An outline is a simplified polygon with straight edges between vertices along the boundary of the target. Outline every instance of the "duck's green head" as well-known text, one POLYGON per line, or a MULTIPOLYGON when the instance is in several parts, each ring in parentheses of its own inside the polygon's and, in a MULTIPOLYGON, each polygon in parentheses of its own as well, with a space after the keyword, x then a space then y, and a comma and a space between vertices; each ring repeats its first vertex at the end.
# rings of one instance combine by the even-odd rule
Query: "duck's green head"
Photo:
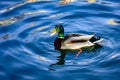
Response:
POLYGON ((58 37, 62 38, 63 36, 64 38, 64 29, 62 25, 60 24, 58 24, 58 26, 57 24, 53 30, 51 30, 52 35, 51 33, 51 37, 52 36, 56 33, 58 33, 58 37))

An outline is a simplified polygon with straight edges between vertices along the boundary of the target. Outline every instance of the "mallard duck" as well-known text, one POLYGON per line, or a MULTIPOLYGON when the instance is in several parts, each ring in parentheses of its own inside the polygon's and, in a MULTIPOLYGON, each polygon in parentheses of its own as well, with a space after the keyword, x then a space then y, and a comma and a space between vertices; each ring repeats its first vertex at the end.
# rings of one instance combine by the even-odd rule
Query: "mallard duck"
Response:
POLYGON ((60 50, 80 50, 76 56, 77 56, 82 52, 82 48, 92 46, 98 43, 101 39, 100 37, 96 36, 93 34, 91 35, 83 34, 71 33, 73 34, 64 35, 64 28, 61 24, 57 24, 59 25, 56 25, 54 29, 49 32, 53 33, 50 35, 52 36, 56 33, 58 33, 58 35, 54 42, 54 45, 55 49, 60 50))

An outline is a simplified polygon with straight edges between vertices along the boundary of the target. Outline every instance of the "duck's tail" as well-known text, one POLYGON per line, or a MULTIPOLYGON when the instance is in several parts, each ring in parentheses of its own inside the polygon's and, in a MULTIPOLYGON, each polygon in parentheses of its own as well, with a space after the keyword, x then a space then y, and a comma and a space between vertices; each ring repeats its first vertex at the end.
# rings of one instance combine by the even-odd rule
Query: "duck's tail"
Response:
POLYGON ((93 36, 89 41, 95 44, 99 44, 103 39, 101 37, 97 36, 93 36))

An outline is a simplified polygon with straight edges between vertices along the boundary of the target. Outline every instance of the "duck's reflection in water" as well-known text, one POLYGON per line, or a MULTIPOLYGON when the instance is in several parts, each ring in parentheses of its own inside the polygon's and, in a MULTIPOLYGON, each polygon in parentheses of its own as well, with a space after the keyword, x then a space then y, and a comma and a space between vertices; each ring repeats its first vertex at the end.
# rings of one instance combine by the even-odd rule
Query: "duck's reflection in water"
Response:
POLYGON ((66 55, 66 51, 60 51, 61 53, 61 55, 57 57, 58 62, 54 63, 56 64, 51 64, 51 66, 58 65, 64 65, 65 60, 64 59, 66 55))
POLYGON ((57 62, 50 65, 49 68, 50 71, 54 71, 56 70, 52 67, 59 65, 64 65, 65 61, 65 59, 64 59, 66 55, 66 51, 59 51, 61 52, 60 56, 57 57, 58 62, 57 60, 57 62))
POLYGON ((64 51, 60 51, 61 53, 61 55, 56 58, 58 58, 58 62, 54 64, 59 65, 64 65, 65 61, 64 59, 66 55, 66 52, 64 51))
MULTIPOLYGON (((57 57, 58 62, 57 60, 57 62, 50 65, 49 68, 50 71, 56 71, 55 68, 55 66, 64 65, 65 63, 65 57, 68 52, 71 52, 71 50, 61 50, 60 53, 61 53, 60 56, 57 57)), ((91 52, 95 53, 99 52, 99 48, 100 49, 104 46, 100 45, 96 44, 96 45, 90 47, 84 48, 83 47, 83 51, 87 52, 87 53, 91 52)), ((74 52, 73 50, 72 52, 74 52)), ((76 58, 75 56, 74 58, 76 58)), ((75 50, 75 52, 76 52, 76 51, 75 50)))

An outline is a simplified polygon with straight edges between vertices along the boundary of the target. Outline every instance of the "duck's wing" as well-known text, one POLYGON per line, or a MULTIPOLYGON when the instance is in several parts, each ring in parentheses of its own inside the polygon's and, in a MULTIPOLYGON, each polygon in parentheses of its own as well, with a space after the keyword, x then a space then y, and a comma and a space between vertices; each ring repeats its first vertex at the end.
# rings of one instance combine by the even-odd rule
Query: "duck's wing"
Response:
POLYGON ((72 50, 83 48, 81 47, 85 47, 95 45, 88 40, 91 39, 94 35, 78 34, 70 34, 68 35, 67 35, 62 43, 61 48, 62 49, 74 49, 72 50))
POLYGON ((80 34, 70 34, 66 36, 65 35, 64 43, 67 44, 65 43, 69 44, 72 43, 70 44, 75 43, 81 43, 89 41, 94 35, 90 35, 80 34))
POLYGON ((71 34, 67 34, 64 39, 67 40, 72 37, 77 37, 85 35, 86 34, 81 34, 73 33, 71 34))

